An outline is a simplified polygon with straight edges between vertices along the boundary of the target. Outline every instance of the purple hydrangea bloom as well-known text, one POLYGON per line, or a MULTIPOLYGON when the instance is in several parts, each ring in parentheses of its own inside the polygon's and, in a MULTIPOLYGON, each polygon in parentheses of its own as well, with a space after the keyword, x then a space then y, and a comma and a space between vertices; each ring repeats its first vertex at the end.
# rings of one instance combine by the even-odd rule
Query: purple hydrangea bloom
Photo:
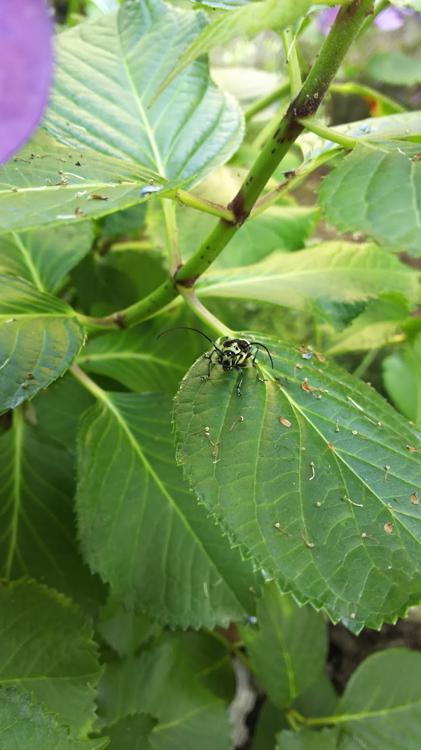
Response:
MULTIPOLYGON (((406 16, 413 15, 420 17, 420 14, 415 11, 409 10, 400 10, 394 7, 390 7, 382 11, 375 20, 376 25, 383 31, 390 31, 398 29, 404 24, 406 16)), ((326 35, 334 21, 336 16, 339 11, 339 7, 334 8, 330 8, 320 11, 317 17, 317 24, 320 31, 326 35)))
POLYGON ((53 60, 52 37, 52 22, 47 0, 0 0, 0 163, 4 162, 26 142, 39 123, 47 103, 52 78, 53 60))

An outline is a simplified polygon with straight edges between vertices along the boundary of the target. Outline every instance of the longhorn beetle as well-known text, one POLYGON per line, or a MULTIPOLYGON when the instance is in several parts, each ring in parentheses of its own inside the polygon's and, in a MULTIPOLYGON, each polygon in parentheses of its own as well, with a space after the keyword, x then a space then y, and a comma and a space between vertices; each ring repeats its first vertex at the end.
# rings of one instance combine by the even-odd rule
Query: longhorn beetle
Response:
MULTIPOLYGON (((158 335, 161 336, 173 330, 191 330, 201 335, 209 341, 212 345, 214 349, 208 354, 203 355, 208 359, 208 374, 202 378, 205 380, 209 379, 213 368, 216 364, 220 364, 224 372, 228 372, 232 370, 236 370, 240 372, 240 378, 236 388, 238 396, 241 396, 241 387, 244 375, 243 371, 251 359, 252 365, 256 367, 257 348, 261 348, 265 350, 269 358, 272 367, 273 369, 273 360, 270 352, 266 345, 260 342, 254 341, 249 341, 243 338, 226 338, 218 345, 206 334, 198 329, 186 326, 179 326, 165 331, 158 335)), ((262 380, 258 375, 257 379, 262 380)))

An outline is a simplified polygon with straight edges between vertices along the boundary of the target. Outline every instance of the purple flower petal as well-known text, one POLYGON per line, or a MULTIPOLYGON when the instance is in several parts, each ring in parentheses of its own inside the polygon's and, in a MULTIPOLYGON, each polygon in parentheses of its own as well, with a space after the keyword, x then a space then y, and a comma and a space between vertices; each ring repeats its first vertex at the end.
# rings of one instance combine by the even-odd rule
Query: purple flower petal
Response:
POLYGON ((401 28, 404 23, 405 19, 405 14, 401 11, 395 8, 390 7, 381 12, 377 17, 375 21, 376 25, 383 31, 390 31, 395 30, 401 28))
POLYGON ((24 144, 39 123, 47 103, 52 78, 53 62, 52 35, 52 23, 48 6, 46 0, 0 0, 0 163, 5 161, 24 144))
POLYGON ((339 7, 325 9, 319 12, 316 19, 318 28, 323 34, 327 35, 339 11, 339 7))

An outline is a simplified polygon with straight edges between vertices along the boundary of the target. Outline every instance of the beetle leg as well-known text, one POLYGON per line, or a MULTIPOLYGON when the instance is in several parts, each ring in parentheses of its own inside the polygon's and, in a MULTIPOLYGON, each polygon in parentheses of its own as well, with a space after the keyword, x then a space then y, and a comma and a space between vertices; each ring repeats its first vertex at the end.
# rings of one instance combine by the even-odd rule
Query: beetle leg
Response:
POLYGON ((205 354, 204 356, 208 361, 208 370, 207 375, 203 376, 201 376, 201 381, 206 381, 210 379, 211 372, 216 363, 213 360, 213 356, 216 352, 218 354, 217 350, 214 349, 210 354, 205 354))
POLYGON ((236 386, 237 396, 241 397, 241 387, 243 382, 244 374, 244 368, 238 365, 234 368, 240 372, 240 375, 236 386))

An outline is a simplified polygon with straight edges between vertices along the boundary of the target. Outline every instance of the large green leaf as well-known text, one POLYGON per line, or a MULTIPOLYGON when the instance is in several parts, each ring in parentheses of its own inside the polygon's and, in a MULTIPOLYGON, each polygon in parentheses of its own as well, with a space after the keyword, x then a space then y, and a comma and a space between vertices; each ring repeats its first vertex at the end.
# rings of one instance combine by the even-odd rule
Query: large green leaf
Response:
POLYGON ((74 485, 74 467, 70 454, 62 446, 39 434, 38 430, 26 422, 21 411, 14 412, 12 427, 0 436, 0 449, 2 457, 0 472, 0 494, 2 535, 0 541, 0 576, 8 580, 22 576, 34 577, 78 599, 89 600, 93 595, 92 577, 82 561, 77 547, 73 505, 74 485))
POLYGON ((78 429, 80 416, 94 403, 91 395, 69 372, 61 379, 52 384, 47 390, 40 393, 32 403, 37 430, 41 434, 47 438, 52 439, 61 445, 66 447, 66 450, 72 453, 76 453, 76 437, 78 429))
POLYGON ((256 265, 232 269, 229 274, 216 271, 208 274, 197 283, 197 290, 201 297, 217 297, 254 299, 297 309, 312 310, 320 304, 327 301, 352 302, 367 300, 387 291, 400 293, 415 302, 418 292, 417 274, 391 255, 374 245, 334 241, 286 255, 274 253, 256 265))
MULTIPOLYGON (((250 566, 229 545, 183 483, 181 473, 175 464, 169 422, 170 400, 162 395, 107 393, 96 387, 98 402, 82 419, 79 441, 79 483, 77 503, 80 535, 84 554, 92 569, 111 585, 113 592, 128 605, 147 610, 159 620, 174 626, 210 627, 243 618, 254 607, 251 587, 255 593, 256 582, 250 566)), ((213 447, 203 437, 211 456, 213 447)))
POLYGON ((323 670, 327 647, 326 626, 322 616, 309 607, 299 608, 292 599, 280 593, 276 583, 265 585, 263 596, 257 603, 257 626, 250 625, 241 627, 241 634, 251 661, 252 667, 270 699, 280 708, 289 706, 316 680, 323 670))
POLYGON ((0 167, 0 231, 19 231, 48 225, 74 223, 91 218, 95 218, 146 200, 155 191, 159 189, 162 196, 175 187, 169 182, 164 187, 158 175, 142 166, 86 149, 64 147, 40 131, 32 142, 11 161, 0 167))
MULTIPOLYGON (((217 519, 233 540, 247 547, 261 566, 280 579, 283 587, 294 592, 298 600, 324 608, 333 620, 343 619, 357 631, 364 624, 377 628, 384 620, 391 621, 421 596, 421 514, 413 494, 421 484, 421 454, 407 451, 406 445, 417 445, 415 430, 369 387, 332 364, 318 362, 320 355, 283 346, 259 334, 256 338, 268 346, 274 360, 273 372, 268 364, 262 371, 268 381, 259 383, 251 366, 245 370, 241 398, 237 394, 238 371, 226 373, 216 365, 208 382, 201 379, 207 374, 207 360, 199 359, 183 379, 176 400, 175 413, 179 462, 201 502, 217 519), (214 464, 208 442, 218 445, 218 463, 214 464), (205 424, 208 439, 202 439, 205 424)), ((266 364, 268 359, 261 353, 259 358, 266 364)))
POLYGON ((407 251, 419 256, 421 245, 421 225, 420 221, 421 199, 421 162, 412 148, 408 154, 400 148, 386 148, 384 144, 381 148, 371 148, 367 146, 359 146, 324 180, 319 195, 321 205, 327 220, 343 231, 358 231, 366 233, 385 246, 407 251))
MULTIPOLYGON (((273 29, 278 32, 293 24, 308 12, 310 8, 314 4, 314 0, 283 0, 281 4, 276 0, 263 0, 259 2, 250 2, 246 4, 241 3, 239 7, 226 14, 221 14, 208 26, 203 29, 198 37, 193 41, 189 45, 181 55, 173 69, 168 72, 162 84, 161 89, 168 85, 188 66, 195 60, 208 52, 216 46, 226 45, 237 36, 253 37, 265 30, 273 29)), ((347 0, 323 0, 324 5, 342 4, 347 0)), ((221 2, 211 4, 221 6, 221 2)), ((229 6, 233 5, 230 1, 229 6)))
POLYGON ((24 279, 0 274, 0 412, 15 407, 24 400, 32 398, 40 389, 45 388, 64 373, 82 346, 84 339, 83 331, 76 318, 75 312, 68 305, 57 298, 39 291, 24 279))
POLYGON ((140 0, 135 3, 127 3, 118 12, 108 14, 70 29, 59 36, 57 48, 58 64, 51 102, 45 121, 47 129, 61 141, 73 146, 88 146, 104 154, 108 154, 152 170, 164 178, 195 183, 211 170, 228 159, 241 143, 243 129, 241 112, 234 100, 218 90, 210 80, 207 61, 199 60, 161 96, 155 98, 160 84, 173 68, 175 62, 207 23, 204 14, 178 9, 157 0, 140 0))
POLYGON ((76 227, 68 225, 44 230, 27 232, 22 234, 13 233, 0 235, 0 272, 19 276, 28 280, 41 291, 47 291, 54 292, 65 275, 89 252, 93 239, 93 231, 91 223, 85 222, 76 227))
POLYGON ((73 736, 86 736, 93 726, 95 715, 95 686, 101 673, 90 626, 70 600, 43 586, 31 582, 19 581, 3 585, 0 590, 0 687, 11 685, 29 692, 41 703, 70 727, 73 736))
POLYGON ((233 696, 234 682, 230 659, 225 649, 214 639, 204 634, 191 632, 185 634, 167 633, 159 643, 135 657, 108 665, 99 687, 99 716, 102 723, 113 726, 116 722, 129 715, 148 714, 157 718, 158 722, 149 735, 149 741, 153 750, 189 749, 199 747, 205 750, 227 750, 232 747, 229 737, 228 714, 224 706, 233 696))
POLYGON ((383 377, 386 388, 392 400, 400 411, 421 428, 421 370, 420 366, 421 358, 421 335, 417 338, 386 358, 383 362, 383 377))
POLYGON ((108 743, 106 739, 100 738, 93 740, 81 740, 72 738, 66 726, 58 721, 56 717, 46 711, 37 703, 33 702, 30 694, 11 688, 0 688, 0 750, 52 750, 101 750, 107 747, 108 743))

